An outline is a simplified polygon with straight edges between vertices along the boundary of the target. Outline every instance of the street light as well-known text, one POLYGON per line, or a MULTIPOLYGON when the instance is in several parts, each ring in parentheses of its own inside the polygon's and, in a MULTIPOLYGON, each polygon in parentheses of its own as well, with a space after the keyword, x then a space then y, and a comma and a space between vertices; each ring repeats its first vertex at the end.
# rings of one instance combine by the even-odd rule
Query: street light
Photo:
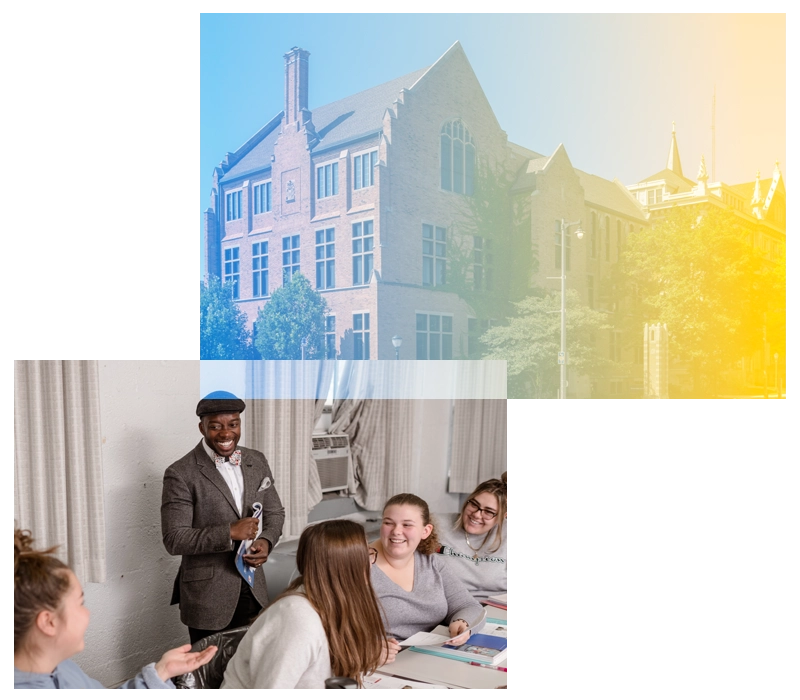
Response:
POLYGON ((402 343, 402 337, 396 335, 392 337, 392 343, 395 349, 395 359, 399 361, 399 350, 402 343))
POLYGON ((576 233, 577 240, 582 240, 584 232, 580 226, 581 222, 580 220, 568 223, 562 218, 561 223, 560 239, 561 245, 561 273, 560 277, 551 277, 547 279, 561 279, 561 337, 560 350, 558 360, 560 367, 560 399, 566 399, 566 371, 567 367, 566 360, 566 270, 566 236, 572 226, 578 226, 576 233))

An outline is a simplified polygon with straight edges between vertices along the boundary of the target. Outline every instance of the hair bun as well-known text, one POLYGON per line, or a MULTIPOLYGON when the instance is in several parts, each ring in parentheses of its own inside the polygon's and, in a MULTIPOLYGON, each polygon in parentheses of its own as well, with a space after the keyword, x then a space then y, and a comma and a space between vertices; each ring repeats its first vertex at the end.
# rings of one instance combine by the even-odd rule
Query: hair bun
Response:
POLYGON ((33 550, 32 545, 33 539, 30 532, 31 531, 15 528, 14 537, 14 553, 15 557, 14 562, 14 569, 16 574, 20 558, 21 557, 32 552, 33 550))
POLYGON ((507 472, 503 472, 500 478, 500 479, 505 486, 507 483, 507 472))

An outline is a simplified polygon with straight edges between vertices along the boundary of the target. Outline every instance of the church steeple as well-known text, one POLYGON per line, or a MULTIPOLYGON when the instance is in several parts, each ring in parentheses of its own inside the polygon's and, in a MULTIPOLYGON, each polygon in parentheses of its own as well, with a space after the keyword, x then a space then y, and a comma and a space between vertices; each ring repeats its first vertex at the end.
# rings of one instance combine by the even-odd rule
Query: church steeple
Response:
POLYGON ((683 178, 683 175, 677 143, 675 128, 675 123, 673 120, 672 125, 672 135, 670 149, 666 168, 672 171, 683 178))

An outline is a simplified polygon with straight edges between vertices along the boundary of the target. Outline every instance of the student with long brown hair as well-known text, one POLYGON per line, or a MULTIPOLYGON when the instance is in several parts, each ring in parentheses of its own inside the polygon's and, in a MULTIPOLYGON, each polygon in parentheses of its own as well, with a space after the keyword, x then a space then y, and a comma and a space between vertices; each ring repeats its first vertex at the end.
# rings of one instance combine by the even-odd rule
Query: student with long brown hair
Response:
MULTIPOLYGON (((101 683, 89 677, 69 658, 84 649, 84 635, 89 623, 89 610, 85 607, 80 583, 73 572, 51 553, 56 549, 36 550, 31 546, 33 541, 29 531, 15 529, 14 554, 14 688, 104 688, 101 683)), ((218 647, 212 646, 201 652, 190 653, 190 644, 166 652, 158 662, 144 667, 137 676, 119 687, 160 689, 175 688, 170 678, 197 669, 212 658, 218 647)))
POLYGON ((393 659, 396 651, 390 651, 376 598, 370 585, 370 555, 363 526, 347 520, 331 520, 308 526, 300 536, 297 553, 297 566, 300 576, 262 612, 245 635, 226 669, 222 688, 324 688, 325 680, 333 676, 350 677, 360 683, 362 678, 383 663, 393 659))
POLYGON ((479 484, 467 498, 455 522, 441 527, 439 532, 441 545, 440 554, 445 557, 449 567, 456 572, 472 595, 478 598, 507 593, 507 540, 506 535, 507 513, 507 490, 506 471, 498 479, 490 479, 479 484))
POLYGON ((394 638, 404 639, 420 631, 429 631, 441 623, 448 624, 450 634, 458 644, 465 643, 468 637, 465 632, 482 618, 482 608, 472 597, 461 580, 449 570, 442 558, 434 555, 438 548, 438 536, 426 501, 413 494, 399 494, 389 499, 384 506, 380 538, 371 544, 378 552, 376 565, 372 569, 372 584, 384 611, 387 630, 394 638))

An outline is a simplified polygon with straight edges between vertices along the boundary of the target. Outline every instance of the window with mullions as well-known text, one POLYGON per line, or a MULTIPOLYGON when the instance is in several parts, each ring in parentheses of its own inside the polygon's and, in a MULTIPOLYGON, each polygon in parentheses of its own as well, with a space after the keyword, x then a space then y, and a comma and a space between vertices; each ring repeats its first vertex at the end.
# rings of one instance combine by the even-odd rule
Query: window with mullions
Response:
POLYGON ((434 360, 443 359, 448 360, 452 359, 453 328, 453 317, 448 315, 416 313, 416 360, 434 360))
POLYGON ((270 181, 254 185, 253 192, 254 202, 253 206, 255 215, 256 215, 272 211, 272 183, 270 181))
POLYGON ((610 250, 611 246, 610 229, 610 219, 607 215, 605 218, 605 260, 610 262, 610 250))
POLYGON ((283 283, 284 285, 289 283, 294 275, 300 272, 300 267, 299 263, 300 259, 299 242, 300 235, 295 235, 283 237, 282 242, 282 255, 283 283))
POLYGON ((423 286, 439 286, 445 284, 447 258, 446 253, 446 228, 423 223, 422 227, 423 239, 423 286))
POLYGON ((377 149, 368 153, 361 154, 354 157, 353 165, 354 175, 354 180, 353 189, 355 190, 370 187, 374 185, 374 170, 377 163, 377 149))
POLYGON ((242 217, 241 208, 241 189, 234 192, 230 192, 226 194, 226 221, 237 220, 242 217))
POLYGON ((592 258, 597 258, 597 216, 595 212, 592 212, 591 219, 590 246, 590 254, 592 258))
POLYGON ((253 297, 264 297, 268 295, 268 241, 262 241, 257 243, 252 243, 252 267, 253 297))
POLYGON ((329 315, 325 317, 325 345, 326 359, 336 359, 336 330, 335 326, 336 319, 336 315, 329 315))
POLYGON ((338 194, 338 163, 335 162, 317 167, 317 198, 320 199, 338 194))
POLYGON ((370 360, 370 313, 353 313, 354 360, 370 360))
POLYGON ((335 228, 330 228, 316 231, 316 289, 329 289, 335 287, 335 228))
POLYGON ((232 283, 232 299, 239 299, 240 262, 239 255, 239 247, 233 247, 224 249, 224 272, 223 283, 232 283))
POLYGON ((475 291, 486 290, 491 290, 493 285, 493 266, 492 241, 478 236, 473 236, 473 283, 475 291))
POLYGON ((460 119, 456 119, 443 125, 440 134, 440 160, 441 172, 440 183, 443 190, 472 195, 474 191, 475 147, 473 137, 460 119))
MULTIPOLYGON (((561 248, 561 221, 556 219, 555 224, 555 268, 560 271, 561 267, 561 257, 562 253, 561 248)), ((565 239, 566 247, 565 256, 566 270, 570 272, 571 266, 571 236, 568 230, 565 234, 565 239)))
POLYGON ((619 262, 620 258, 621 251, 623 246, 622 235, 622 224, 620 220, 617 220, 616 225, 616 261, 619 262))
POLYGON ((373 221, 369 221, 359 222, 352 225, 353 280, 352 285, 365 285, 369 283, 373 267, 373 221))

